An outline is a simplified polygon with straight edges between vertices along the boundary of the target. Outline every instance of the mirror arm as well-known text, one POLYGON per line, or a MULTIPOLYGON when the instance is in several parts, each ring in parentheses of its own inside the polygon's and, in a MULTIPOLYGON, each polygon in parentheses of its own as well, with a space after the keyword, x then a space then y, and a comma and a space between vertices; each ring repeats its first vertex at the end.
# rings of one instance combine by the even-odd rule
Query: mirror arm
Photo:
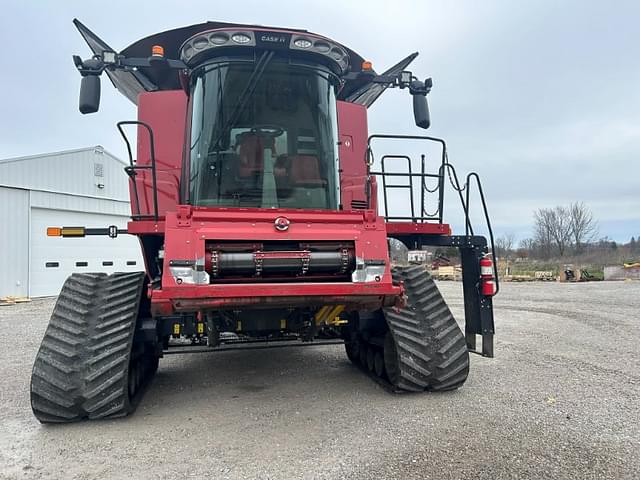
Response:
POLYGON ((171 69, 187 69, 186 64, 180 60, 168 59, 161 57, 135 58, 126 58, 122 56, 119 56, 118 63, 109 66, 108 68, 121 68, 126 69, 144 67, 153 67, 162 65, 171 69))
POLYGON ((89 75, 101 75, 105 69, 114 70, 120 69, 125 70, 131 70, 135 68, 163 66, 172 69, 178 69, 183 70, 188 68, 181 60, 168 59, 161 57, 135 58, 127 58, 122 55, 115 54, 115 52, 103 52, 103 55, 95 55, 90 59, 84 61, 77 55, 72 56, 74 63, 79 72, 83 77, 89 75), (105 53, 109 54, 109 61, 105 61, 105 53))
POLYGON ((344 76, 343 79, 347 81, 360 80, 366 80, 372 83, 385 85, 390 88, 398 88, 403 89, 409 87, 412 94, 425 94, 429 93, 432 86, 432 82, 430 78, 425 81, 424 86, 426 88, 426 92, 417 91, 418 85, 413 85, 417 80, 410 71, 401 71, 394 75, 376 75, 372 70, 367 71, 353 72, 344 76))

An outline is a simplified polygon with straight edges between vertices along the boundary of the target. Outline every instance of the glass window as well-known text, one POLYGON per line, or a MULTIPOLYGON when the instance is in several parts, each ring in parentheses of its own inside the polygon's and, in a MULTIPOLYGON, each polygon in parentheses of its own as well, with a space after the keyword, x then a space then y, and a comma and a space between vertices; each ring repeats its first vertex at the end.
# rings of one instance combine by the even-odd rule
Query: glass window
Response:
POLYGON ((339 200, 337 169, 338 156, 335 84, 330 74, 317 68, 292 65, 284 61, 260 62, 227 62, 207 65, 197 74, 192 88, 191 103, 191 139, 189 159, 189 195, 191 204, 198 206, 337 209, 339 200))

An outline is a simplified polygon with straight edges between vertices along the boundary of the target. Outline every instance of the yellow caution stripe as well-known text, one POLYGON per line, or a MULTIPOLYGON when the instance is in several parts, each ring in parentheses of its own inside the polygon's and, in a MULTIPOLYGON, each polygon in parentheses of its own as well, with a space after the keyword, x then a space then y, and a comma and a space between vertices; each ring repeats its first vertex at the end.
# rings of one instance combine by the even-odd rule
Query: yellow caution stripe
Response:
POLYGON ((340 320, 340 314, 344 311, 345 307, 344 305, 336 305, 334 306, 324 306, 317 311, 314 317, 315 322, 317 326, 326 325, 336 326, 348 323, 346 320, 340 320))

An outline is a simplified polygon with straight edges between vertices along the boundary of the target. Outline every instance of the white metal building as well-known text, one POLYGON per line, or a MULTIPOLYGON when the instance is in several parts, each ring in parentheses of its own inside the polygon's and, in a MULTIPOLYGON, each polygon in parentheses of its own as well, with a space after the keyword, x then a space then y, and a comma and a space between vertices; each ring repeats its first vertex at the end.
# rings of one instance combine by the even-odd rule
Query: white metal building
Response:
POLYGON ((11 295, 32 297, 57 295, 65 279, 73 272, 98 272, 135 271, 144 269, 137 237, 122 235, 115 239, 99 236, 76 238, 46 237, 47 226, 68 226, 107 227, 113 224, 125 229, 130 214, 128 182, 124 169, 126 163, 97 146, 76 150, 0 160, 0 297, 11 295))

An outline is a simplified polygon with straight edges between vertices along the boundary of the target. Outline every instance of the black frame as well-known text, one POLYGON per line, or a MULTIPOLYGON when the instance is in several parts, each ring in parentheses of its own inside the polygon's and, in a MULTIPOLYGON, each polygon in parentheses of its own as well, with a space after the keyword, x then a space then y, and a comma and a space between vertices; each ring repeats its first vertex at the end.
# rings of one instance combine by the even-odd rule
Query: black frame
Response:
POLYGON ((480 260, 489 253, 489 249, 486 238, 482 236, 450 235, 432 235, 418 234, 402 235, 394 234, 393 237, 401 241, 410 249, 415 248, 419 249, 423 246, 450 247, 455 247, 459 249, 461 258, 463 290, 465 314, 465 336, 468 349, 483 356, 492 358, 494 354, 493 340, 495 329, 493 311, 493 297, 481 295, 480 274, 480 260), (476 335, 482 335, 482 346, 481 351, 477 351, 476 335))
POLYGON ((452 186, 458 193, 465 214, 465 235, 412 234, 393 234, 393 237, 401 241, 410 249, 419 249, 423 246, 448 247, 455 247, 459 249, 461 258, 465 316, 465 338, 469 351, 488 357, 494 357, 493 339, 495 331, 492 297, 481 294, 480 260, 491 253, 494 260, 493 265, 497 294, 499 290, 493 234, 483 190, 478 174, 474 172, 468 174, 464 186, 460 184, 455 169, 448 161, 446 144, 443 139, 425 136, 383 135, 370 135, 368 141, 366 162, 368 166, 367 202, 370 209, 371 183, 370 175, 376 175, 381 177, 383 189, 383 204, 385 221, 389 223, 400 221, 418 223, 436 222, 442 224, 444 203, 445 173, 449 176, 452 186), (402 155, 384 155, 381 159, 381 171, 370 171, 373 164, 373 151, 370 145, 375 138, 409 140, 425 140, 439 143, 442 148, 441 163, 437 174, 430 174, 425 171, 425 154, 421 155, 421 173, 413 173, 410 156, 402 155), (478 190, 491 243, 490 247, 485 237, 474 234, 469 215, 471 184, 475 181, 478 190), (411 217, 389 216, 387 189, 411 189, 411 217), (385 159, 405 160, 409 164, 407 173, 385 172, 385 159), (425 194, 434 192, 438 191, 438 210, 431 216, 425 209, 425 194), (420 178, 421 186, 421 194, 420 215, 415 215, 413 178, 420 178), (424 181, 428 178, 438 178, 438 187, 432 190, 427 189, 424 181), (408 178, 408 184, 387 183, 387 176, 393 178, 408 178), (477 335, 482 335, 482 349, 477 351, 477 335))

